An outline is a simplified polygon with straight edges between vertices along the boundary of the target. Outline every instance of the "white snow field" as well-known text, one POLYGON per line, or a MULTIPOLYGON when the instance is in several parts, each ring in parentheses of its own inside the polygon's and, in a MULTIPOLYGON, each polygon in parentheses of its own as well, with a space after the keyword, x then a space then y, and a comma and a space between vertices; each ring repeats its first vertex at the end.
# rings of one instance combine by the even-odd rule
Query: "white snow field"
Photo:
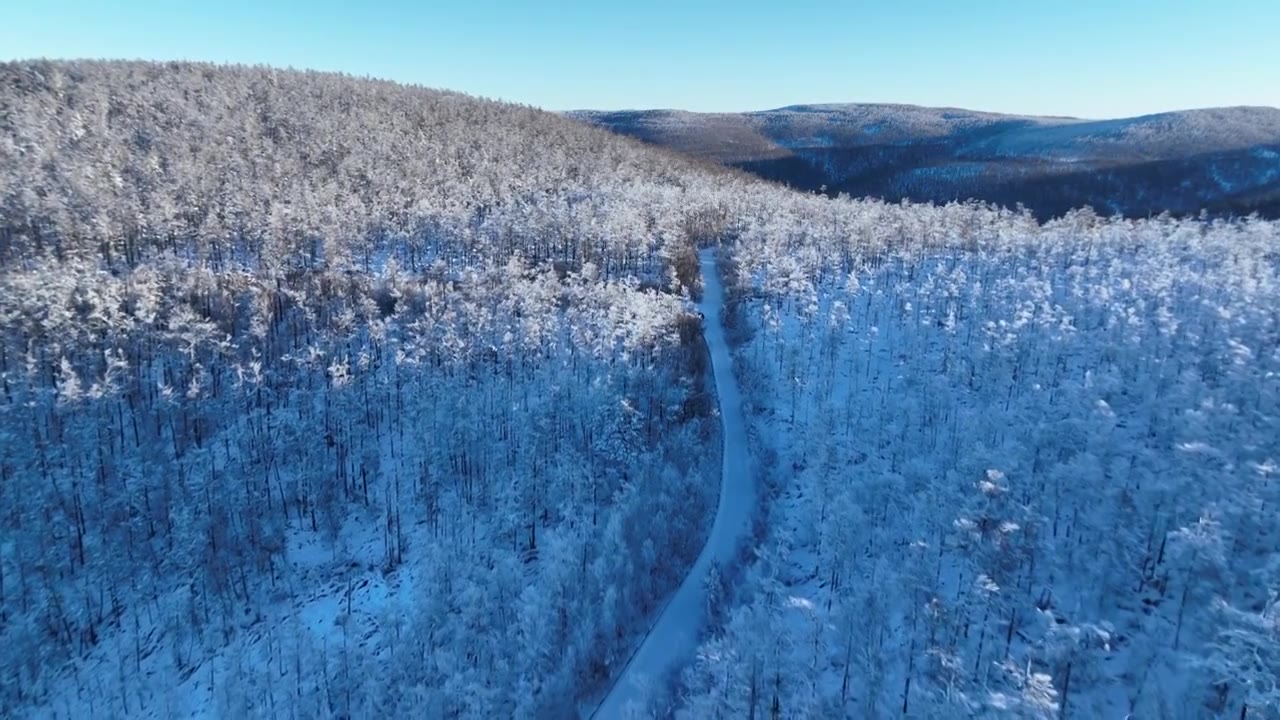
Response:
POLYGON ((709 598, 705 580, 714 568, 725 567, 731 562, 749 531, 757 494, 750 469, 741 403, 723 323, 724 289, 712 249, 702 250, 700 258, 704 288, 701 309, 704 315, 704 333, 713 366, 723 432, 723 470, 720 496, 714 521, 705 545, 691 569, 667 603, 658 611, 656 619, 602 702, 590 717, 606 720, 643 715, 653 690, 664 683, 668 675, 679 670, 693 655, 707 612, 709 598))

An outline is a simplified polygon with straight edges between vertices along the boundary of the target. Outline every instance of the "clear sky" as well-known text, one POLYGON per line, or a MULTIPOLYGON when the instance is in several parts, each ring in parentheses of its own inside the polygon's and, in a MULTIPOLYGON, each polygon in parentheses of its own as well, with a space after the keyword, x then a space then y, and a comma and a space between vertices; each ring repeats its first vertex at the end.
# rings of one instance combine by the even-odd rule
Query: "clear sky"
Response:
POLYGON ((212 60, 336 70, 446 88, 558 110, 672 107, 696 110, 749 110, 812 102, 896 102, 1039 114, 1112 117, 1194 107, 1243 104, 1280 106, 1280 0, 792 0, 783 3, 754 0, 457 0, 164 0, 0 0, 0 58, 87 57, 212 60))

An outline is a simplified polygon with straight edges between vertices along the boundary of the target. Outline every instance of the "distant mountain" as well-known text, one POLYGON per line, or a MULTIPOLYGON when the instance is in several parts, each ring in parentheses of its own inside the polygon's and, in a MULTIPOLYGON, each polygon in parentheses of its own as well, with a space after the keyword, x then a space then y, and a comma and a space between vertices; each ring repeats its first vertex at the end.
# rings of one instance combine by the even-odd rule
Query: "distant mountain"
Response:
POLYGON ((899 200, 945 201, 974 198, 1011 206, 1022 203, 1044 218, 1087 204, 1101 212, 1141 216, 1167 211, 1177 214, 1260 212, 1274 217, 1280 209, 1280 108, 1238 107, 1192 110, 1113 120, 1023 116, 901 105, 839 104, 803 105, 750 113, 699 113, 665 110, 635 111, 575 111, 569 116, 634 138, 741 169, 800 189, 899 200))

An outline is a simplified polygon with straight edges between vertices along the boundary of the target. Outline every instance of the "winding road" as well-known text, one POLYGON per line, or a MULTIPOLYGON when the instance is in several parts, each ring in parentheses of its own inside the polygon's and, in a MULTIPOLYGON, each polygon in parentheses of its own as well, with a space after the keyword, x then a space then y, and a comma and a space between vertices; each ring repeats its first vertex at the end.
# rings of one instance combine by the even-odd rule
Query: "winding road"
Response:
POLYGON ((713 564, 723 568, 732 562, 750 530, 756 492, 749 465, 745 428, 741 411, 741 399, 735 378, 722 320, 724 292, 713 249, 706 249, 699 254, 704 290, 700 307, 704 317, 704 336, 708 345, 718 397, 723 441, 721 489, 716 514, 705 545, 688 573, 662 609, 598 707, 588 716, 600 720, 613 720, 644 712, 653 689, 662 685, 671 673, 678 671, 695 653, 699 632, 705 621, 707 602, 704 580, 713 564))

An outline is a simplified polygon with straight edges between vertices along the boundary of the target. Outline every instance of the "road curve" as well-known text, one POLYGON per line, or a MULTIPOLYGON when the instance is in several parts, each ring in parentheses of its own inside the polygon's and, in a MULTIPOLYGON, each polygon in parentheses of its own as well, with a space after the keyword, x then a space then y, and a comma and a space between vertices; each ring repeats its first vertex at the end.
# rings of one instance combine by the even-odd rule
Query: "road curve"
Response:
POLYGON ((713 249, 701 251, 700 262, 704 290, 700 308, 704 316, 704 334, 709 350, 717 392, 723 444, 721 489, 716 514, 705 545, 687 575, 662 609, 598 707, 589 717, 601 720, 613 720, 643 714, 652 690, 691 659, 696 648, 699 631, 705 622, 707 600, 704 579, 713 564, 723 567, 731 563, 748 534, 754 510, 756 491, 751 473, 739 391, 735 377, 722 319, 724 292, 713 249))

